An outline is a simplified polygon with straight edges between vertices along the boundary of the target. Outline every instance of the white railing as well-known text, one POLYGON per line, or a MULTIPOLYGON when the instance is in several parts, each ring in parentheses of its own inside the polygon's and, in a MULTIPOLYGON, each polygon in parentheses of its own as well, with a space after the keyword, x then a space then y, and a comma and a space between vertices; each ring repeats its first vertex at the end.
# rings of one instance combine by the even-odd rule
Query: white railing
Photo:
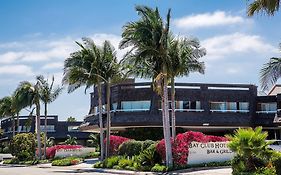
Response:
POLYGON ((209 110, 212 112, 230 112, 237 113, 238 112, 243 113, 247 113, 250 111, 248 110, 209 110))
POLYGON ((275 111, 256 111, 257 114, 273 114, 277 112, 277 110, 275 111))
POLYGON ((148 111, 151 109, 118 109, 114 111, 119 112, 135 112, 144 111, 148 111))
MULTIPOLYGON (((205 110, 201 109, 175 109, 175 112, 202 112, 205 110)), ((159 111, 162 111, 162 109, 159 109, 159 111)), ((169 111, 172 111, 172 109, 169 109, 169 111)))

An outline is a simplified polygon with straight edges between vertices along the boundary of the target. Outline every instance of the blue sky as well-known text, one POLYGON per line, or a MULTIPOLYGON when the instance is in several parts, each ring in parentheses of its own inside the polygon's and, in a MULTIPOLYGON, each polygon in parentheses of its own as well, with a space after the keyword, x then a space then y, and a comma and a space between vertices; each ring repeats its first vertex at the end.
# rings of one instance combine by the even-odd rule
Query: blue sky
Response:
MULTIPOLYGON (((56 84, 60 84, 62 76, 63 62, 69 54, 77 49, 74 41, 79 41, 81 37, 87 36, 92 38, 98 44, 106 39, 111 41, 116 48, 121 37, 122 27, 126 22, 136 20, 138 17, 134 9, 135 5, 147 5, 153 7, 158 7, 163 15, 167 12, 168 8, 172 8, 172 19, 171 28, 174 33, 180 36, 197 37, 201 42, 202 46, 207 49, 207 55, 202 59, 206 65, 206 75, 193 74, 188 77, 178 78, 177 82, 200 82, 223 83, 246 83, 259 85, 259 70, 269 57, 279 56, 278 47, 280 41, 281 15, 280 11, 273 17, 258 15, 252 18, 246 17, 247 0, 173 0, 168 1, 152 0, 142 1, 124 0, 120 1, 112 0, 97 1, 87 0, 80 1, 54 0, 43 1, 39 0, 28 0, 24 1, 16 0, 2 0, 0 5, 0 98, 12 94, 19 82, 24 80, 33 81, 35 76, 39 74, 50 76, 55 75, 56 84)), ((50 114, 58 114, 62 121, 71 115, 82 121, 84 115, 89 112, 89 94, 84 94, 84 89, 83 88, 71 94, 64 93, 53 103, 49 107, 50 114)), ((118 51, 118 57, 121 58, 125 51, 118 51)))

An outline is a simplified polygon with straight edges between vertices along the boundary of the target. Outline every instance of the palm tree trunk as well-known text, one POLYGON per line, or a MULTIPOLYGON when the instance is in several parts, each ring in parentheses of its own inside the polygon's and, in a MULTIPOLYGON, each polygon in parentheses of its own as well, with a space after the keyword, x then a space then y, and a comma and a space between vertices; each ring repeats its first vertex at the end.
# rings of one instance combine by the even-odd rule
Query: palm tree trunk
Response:
POLYGON ((12 134, 14 138, 15 135, 15 116, 13 114, 12 119, 12 134))
POLYGON ((166 137, 164 138, 165 142, 166 154, 166 166, 171 167, 173 166, 172 155, 171 140, 170 123, 168 107, 168 98, 167 75, 167 69, 165 65, 163 68, 164 79, 163 77, 163 96, 162 96, 164 104, 164 113, 162 114, 165 119, 165 121, 163 121, 163 128, 167 128, 163 131, 166 132, 166 137))
POLYGON ((19 126, 20 122, 19 117, 19 112, 17 112, 17 133, 20 133, 20 124, 19 126))
POLYGON ((100 133, 100 156, 101 154, 100 159, 103 160, 104 160, 104 137, 103 126, 102 111, 102 96, 101 83, 98 83, 97 87, 98 91, 98 103, 99 117, 100 133))
POLYGON ((47 135, 47 103, 44 103, 44 109, 45 107, 44 112, 45 116, 44 127, 44 158, 46 158, 46 149, 47 135))
POLYGON ((41 140, 40 133, 41 135, 40 123, 41 119, 40 118, 40 104, 39 99, 37 103, 36 101, 36 136, 37 140, 38 152, 38 156, 40 160, 42 156, 41 144, 41 140))
POLYGON ((175 84, 174 77, 172 77, 171 80, 171 103, 172 111, 171 116, 172 120, 171 124, 172 122, 172 138, 175 138, 176 134, 176 123, 175 108, 175 84))
POLYGON ((106 158, 108 158, 110 154, 110 148, 109 150, 110 144, 110 127, 111 123, 110 114, 110 85, 111 87, 110 83, 110 79, 109 78, 107 84, 106 89, 107 87, 106 91, 107 105, 107 120, 106 124, 107 122, 106 131, 107 129, 106 136, 106 158))

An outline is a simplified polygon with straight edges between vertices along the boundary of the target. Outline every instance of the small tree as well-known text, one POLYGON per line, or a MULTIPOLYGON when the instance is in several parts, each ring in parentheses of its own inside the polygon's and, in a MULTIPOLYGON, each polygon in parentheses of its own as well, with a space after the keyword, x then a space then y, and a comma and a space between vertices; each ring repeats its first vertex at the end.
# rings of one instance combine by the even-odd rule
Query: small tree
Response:
POLYGON ((35 135, 31 133, 22 133, 14 136, 11 142, 10 147, 11 153, 20 160, 33 160, 35 157, 35 147, 36 149, 35 135))
POLYGON ((67 122, 76 122, 77 121, 75 117, 70 116, 70 117, 67 118, 67 122))
POLYGON ((236 155, 232 162, 233 170, 233 174, 243 172, 253 172, 257 170, 259 168, 267 166, 269 161, 272 154, 272 151, 268 149, 268 145, 272 144, 272 142, 266 141, 266 139, 268 135, 268 133, 262 131, 262 127, 257 127, 256 129, 248 128, 245 129, 241 128, 235 131, 236 132, 232 135, 227 135, 227 138, 231 141, 228 145, 229 148, 236 153, 236 155))
POLYGON ((77 145, 77 137, 72 137, 69 135, 67 135, 67 139, 65 140, 65 144, 70 145, 77 145))

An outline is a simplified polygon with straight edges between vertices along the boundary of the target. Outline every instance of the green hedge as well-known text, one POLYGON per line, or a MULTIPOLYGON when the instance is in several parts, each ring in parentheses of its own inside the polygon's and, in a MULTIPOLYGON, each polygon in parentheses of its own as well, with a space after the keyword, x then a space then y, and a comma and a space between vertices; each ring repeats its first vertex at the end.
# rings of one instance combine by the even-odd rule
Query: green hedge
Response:
POLYGON ((52 166, 69 166, 78 164, 82 162, 82 158, 73 157, 69 157, 67 158, 55 160, 52 162, 52 166))
POLYGON ((118 153, 120 155, 130 156, 130 157, 135 155, 139 155, 142 150, 143 144, 143 142, 141 141, 140 141, 131 140, 127 141, 123 143, 119 146, 118 153))
POLYGON ((11 154, 18 158, 20 161, 33 160, 35 157, 35 151, 36 145, 35 138, 34 134, 30 133, 23 133, 15 135, 11 141, 10 148, 11 154))

